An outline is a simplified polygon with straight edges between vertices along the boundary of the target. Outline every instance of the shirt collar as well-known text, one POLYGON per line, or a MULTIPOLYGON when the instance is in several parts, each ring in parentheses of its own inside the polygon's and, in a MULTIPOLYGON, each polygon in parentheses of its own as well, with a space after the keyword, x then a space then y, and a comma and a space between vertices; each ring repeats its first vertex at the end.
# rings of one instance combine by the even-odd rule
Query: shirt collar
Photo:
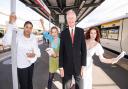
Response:
POLYGON ((69 28, 70 34, 72 29, 73 29, 73 34, 75 31, 75 25, 73 28, 69 27, 69 28))
POLYGON ((73 30, 72 29, 74 30, 75 28, 75 25, 73 28, 69 27, 69 30, 73 30))

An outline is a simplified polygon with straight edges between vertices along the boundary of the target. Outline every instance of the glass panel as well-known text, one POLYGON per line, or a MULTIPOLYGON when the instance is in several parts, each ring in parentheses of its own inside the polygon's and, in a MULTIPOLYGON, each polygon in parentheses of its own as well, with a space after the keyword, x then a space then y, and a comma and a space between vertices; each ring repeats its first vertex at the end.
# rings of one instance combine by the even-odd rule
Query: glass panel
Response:
POLYGON ((102 38, 107 39, 118 40, 119 32, 119 27, 112 27, 108 28, 102 28, 101 32, 102 38))
POLYGON ((102 37, 102 38, 106 38, 105 39, 109 37, 107 37, 108 31, 107 30, 103 30, 101 31, 102 37))
POLYGON ((113 39, 117 40, 118 38, 119 33, 119 29, 109 29, 108 32, 108 39, 113 39))

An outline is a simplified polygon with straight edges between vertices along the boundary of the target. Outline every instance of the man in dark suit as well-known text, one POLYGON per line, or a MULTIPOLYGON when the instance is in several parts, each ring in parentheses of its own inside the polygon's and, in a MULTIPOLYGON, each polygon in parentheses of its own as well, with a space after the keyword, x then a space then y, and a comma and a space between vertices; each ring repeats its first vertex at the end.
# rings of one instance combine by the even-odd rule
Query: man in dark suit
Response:
POLYGON ((70 88, 69 84, 72 78, 72 76, 74 76, 76 85, 76 89, 83 89, 82 81, 83 71, 84 67, 85 69, 86 63, 86 47, 84 34, 84 30, 80 28, 76 27, 75 26, 76 19, 76 15, 74 11, 73 10, 69 10, 68 12, 67 10, 66 20, 67 18, 68 28, 64 29, 61 33, 60 38, 61 38, 60 43, 59 62, 60 72, 63 82, 63 89, 70 89, 69 86, 70 88))

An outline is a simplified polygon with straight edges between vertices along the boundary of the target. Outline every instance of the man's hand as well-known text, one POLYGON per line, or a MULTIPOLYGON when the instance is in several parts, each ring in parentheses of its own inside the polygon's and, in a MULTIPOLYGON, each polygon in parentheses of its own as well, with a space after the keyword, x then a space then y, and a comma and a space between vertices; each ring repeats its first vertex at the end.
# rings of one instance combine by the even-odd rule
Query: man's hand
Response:
POLYGON ((63 77, 64 77, 64 69, 62 68, 60 68, 60 76, 63 77))
POLYGON ((85 68, 83 65, 81 68, 81 77, 83 77, 84 72, 85 68))

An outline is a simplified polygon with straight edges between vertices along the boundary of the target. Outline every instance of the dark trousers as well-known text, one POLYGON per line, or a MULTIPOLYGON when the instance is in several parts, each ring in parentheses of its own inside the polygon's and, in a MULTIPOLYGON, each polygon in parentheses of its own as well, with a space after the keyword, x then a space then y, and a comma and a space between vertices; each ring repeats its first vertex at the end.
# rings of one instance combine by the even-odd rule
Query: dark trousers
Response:
MULTIPOLYGON (((63 89, 70 89, 72 81, 72 75, 68 75, 66 73, 62 79, 63 85, 63 89)), ((75 81, 75 89, 83 89, 83 84, 82 77, 79 75, 74 75, 75 81)))
POLYGON ((48 89, 52 89, 51 86, 52 88, 52 83, 54 76, 55 73, 49 73, 48 86, 47 85, 48 89))
POLYGON ((24 68, 19 68, 17 69, 18 73, 18 78, 20 86, 20 89, 33 89, 33 85, 32 81, 33 73, 34 64, 33 63, 30 67, 24 68))

